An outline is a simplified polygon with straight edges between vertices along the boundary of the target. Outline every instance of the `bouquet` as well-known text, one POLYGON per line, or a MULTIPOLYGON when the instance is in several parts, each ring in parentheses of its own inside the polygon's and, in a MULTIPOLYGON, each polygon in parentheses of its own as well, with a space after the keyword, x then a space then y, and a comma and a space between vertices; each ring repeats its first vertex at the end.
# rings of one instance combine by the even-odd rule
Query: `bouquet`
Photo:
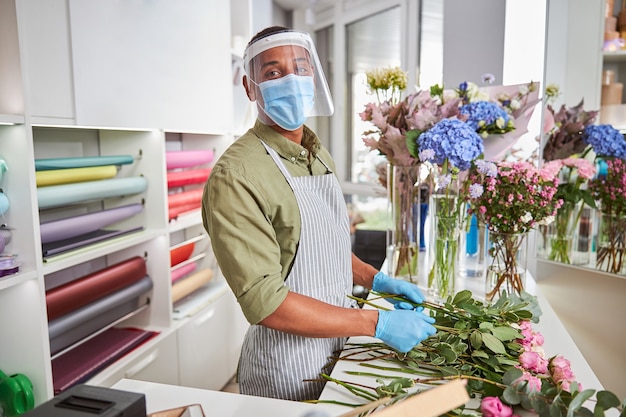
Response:
POLYGON ((564 159, 583 152, 588 145, 583 139, 583 134, 587 126, 593 125, 599 111, 585 111, 583 107, 584 100, 581 100, 579 104, 573 107, 568 108, 563 104, 557 113, 549 103, 546 108, 544 130, 546 133, 546 141, 543 148, 543 160, 547 162, 558 159, 564 159))
POLYGON ((558 182, 554 172, 540 171, 532 164, 525 162, 501 162, 496 164, 479 159, 469 171, 465 195, 470 207, 468 211, 486 226, 490 242, 489 251, 490 263, 487 270, 488 289, 486 295, 487 299, 492 299, 503 291, 522 293, 524 286, 525 265, 520 265, 525 260, 518 260, 517 254, 526 242, 525 235, 536 225, 549 224, 553 221, 557 211, 562 204, 562 200, 555 198, 558 182))
MULTIPOLYGON (((435 320, 436 333, 405 354, 399 353, 382 343, 348 344, 337 360, 361 361, 364 371, 350 374, 374 377, 379 385, 371 387, 321 375, 325 379, 345 388, 356 396, 371 402, 389 396, 396 402, 448 381, 462 379, 467 381, 466 387, 471 398, 477 399, 449 412, 448 416, 474 416, 497 417, 510 416, 521 409, 543 416, 562 417, 577 415, 604 416, 605 411, 614 408, 623 414, 624 405, 613 392, 606 391, 584 390, 577 382, 567 358, 557 355, 546 358, 543 349, 543 335, 532 328, 540 320, 541 312, 534 297, 526 293, 501 298, 494 304, 486 304, 474 299, 470 291, 462 291, 440 304, 425 301, 422 306, 429 309, 435 320), (585 407, 585 403, 595 396, 596 403, 593 412, 585 407), (394 376, 389 372, 401 372, 405 377, 394 376)), ((376 294, 381 297, 405 301, 403 297, 386 294, 376 294)), ((359 300, 381 309, 370 296, 370 300, 359 300)))

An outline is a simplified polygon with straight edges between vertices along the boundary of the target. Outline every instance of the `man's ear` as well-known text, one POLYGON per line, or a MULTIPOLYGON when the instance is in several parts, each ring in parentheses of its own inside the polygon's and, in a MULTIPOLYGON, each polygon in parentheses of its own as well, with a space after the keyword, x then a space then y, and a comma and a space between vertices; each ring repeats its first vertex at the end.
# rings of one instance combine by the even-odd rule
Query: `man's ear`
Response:
POLYGON ((256 101, 256 97, 255 90, 250 88, 249 86, 248 79, 246 75, 243 75, 242 82, 249 100, 254 101, 256 101))

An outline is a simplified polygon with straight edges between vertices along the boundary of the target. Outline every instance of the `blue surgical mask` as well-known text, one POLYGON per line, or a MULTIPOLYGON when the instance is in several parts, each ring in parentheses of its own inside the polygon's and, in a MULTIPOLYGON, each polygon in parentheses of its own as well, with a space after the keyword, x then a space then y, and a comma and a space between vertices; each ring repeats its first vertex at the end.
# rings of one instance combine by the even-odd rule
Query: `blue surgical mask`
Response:
POLYGON ((297 129, 302 126, 314 107, 315 87, 312 76, 298 76, 294 74, 290 74, 281 78, 260 83, 259 86, 264 102, 264 112, 279 126, 286 130, 292 131, 297 129))

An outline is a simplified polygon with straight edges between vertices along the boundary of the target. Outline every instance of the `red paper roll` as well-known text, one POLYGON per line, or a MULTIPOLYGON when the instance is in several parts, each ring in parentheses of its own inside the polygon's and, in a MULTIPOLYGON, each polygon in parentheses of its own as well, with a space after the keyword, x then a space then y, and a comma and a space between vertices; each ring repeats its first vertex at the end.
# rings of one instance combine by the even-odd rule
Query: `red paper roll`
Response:
POLYGON ((202 198, 203 193, 203 189, 196 189, 194 190, 186 191, 178 193, 168 194, 168 206, 170 208, 184 205, 188 205, 196 203, 200 203, 202 198))
POLYGON ((195 245, 194 241, 193 242, 180 246, 170 250, 170 265, 171 267, 175 266, 184 261, 188 260, 193 252, 195 245))
POLYGON ((176 218, 180 215, 184 213, 190 212, 199 209, 201 206, 201 202, 196 203, 168 208, 168 219, 171 220, 176 218))
POLYGON ((144 258, 137 256, 95 272, 51 290, 46 293, 46 301, 49 321, 55 319, 125 287, 145 277, 147 270, 144 258))
POLYGON ((201 169, 182 171, 167 172, 167 180, 168 188, 179 187, 192 184, 197 184, 204 183, 210 175, 211 169, 207 168, 208 169, 201 169))

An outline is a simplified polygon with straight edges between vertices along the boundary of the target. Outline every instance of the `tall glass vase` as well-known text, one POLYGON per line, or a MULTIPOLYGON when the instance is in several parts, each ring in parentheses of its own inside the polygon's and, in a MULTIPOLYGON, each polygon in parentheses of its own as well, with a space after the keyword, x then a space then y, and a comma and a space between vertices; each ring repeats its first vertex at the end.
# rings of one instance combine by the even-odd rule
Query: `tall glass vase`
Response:
MULTIPOLYGON (((428 288, 429 294, 439 301, 445 301, 447 297, 455 294, 457 285, 459 240, 466 211, 464 203, 459 193, 460 189, 458 180, 454 180, 444 187, 434 189, 431 193, 429 201, 429 238, 427 247, 428 253, 428 288)), ((435 179, 435 185, 439 181, 435 179)))
POLYGON ((420 206, 419 175, 420 165, 402 166, 397 166, 389 164, 387 170, 387 187, 389 198, 389 226, 387 236, 387 255, 388 275, 397 278, 417 283, 418 279, 419 231, 419 216, 420 206))
POLYGON ((600 222, 598 231, 596 253, 596 268, 603 271, 616 274, 626 274, 626 215, 615 215, 604 213, 600 213, 600 222))
POLYGON ((485 273, 486 280, 485 297, 487 301, 495 301, 504 291, 508 294, 515 294, 519 295, 524 291, 527 268, 527 253, 528 233, 502 233, 489 231, 487 237, 485 263, 486 268, 485 273))

